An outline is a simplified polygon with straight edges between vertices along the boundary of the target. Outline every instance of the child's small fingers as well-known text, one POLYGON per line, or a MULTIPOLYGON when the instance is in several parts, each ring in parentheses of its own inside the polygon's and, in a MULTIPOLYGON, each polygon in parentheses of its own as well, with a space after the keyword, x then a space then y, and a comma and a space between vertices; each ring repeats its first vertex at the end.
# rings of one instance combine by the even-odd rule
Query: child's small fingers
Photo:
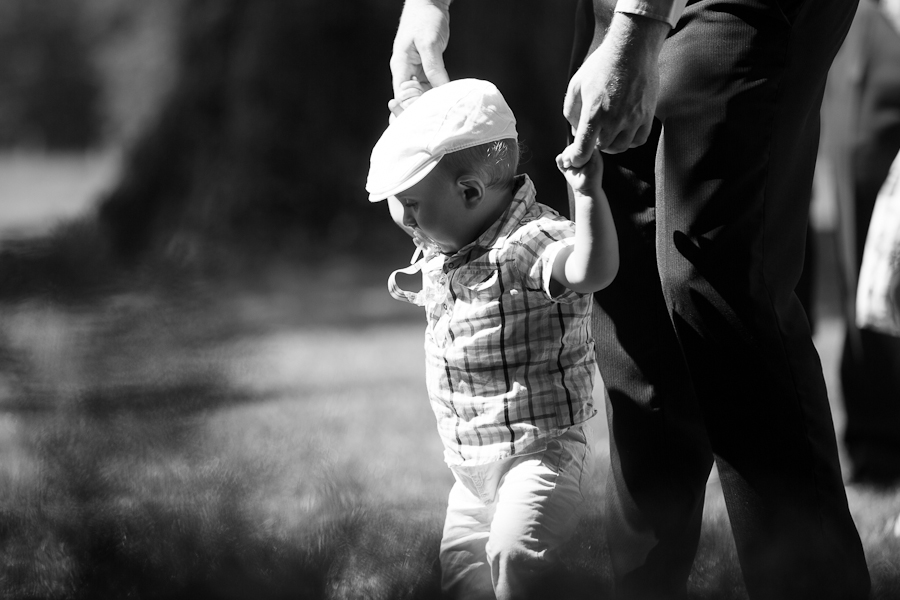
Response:
POLYGON ((416 98, 422 94, 422 90, 411 88, 406 88, 408 89, 401 90, 399 94, 394 97, 400 101, 404 101, 412 98, 416 98))
POLYGON ((572 144, 564 148, 561 154, 564 166, 568 169, 572 170, 574 173, 578 173, 582 172, 584 166, 578 166, 576 162, 578 155, 572 144))
POLYGON ((577 173, 572 167, 570 163, 564 159, 557 163, 558 168, 567 178, 577 173))
POLYGON ((413 79, 402 82, 399 86, 399 90, 404 91, 410 89, 417 89, 421 90, 422 88, 421 84, 417 80, 413 79))

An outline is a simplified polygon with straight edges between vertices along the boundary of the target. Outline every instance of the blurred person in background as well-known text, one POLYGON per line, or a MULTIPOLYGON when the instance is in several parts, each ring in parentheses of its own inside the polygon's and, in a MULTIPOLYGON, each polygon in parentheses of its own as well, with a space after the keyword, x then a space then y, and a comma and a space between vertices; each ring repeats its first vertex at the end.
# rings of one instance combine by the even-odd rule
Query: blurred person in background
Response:
POLYGON ((831 69, 822 110, 823 126, 821 154, 826 168, 821 169, 835 193, 838 211, 836 242, 846 329, 840 371, 846 418, 844 441, 851 464, 851 480, 855 483, 886 486, 900 484, 900 338, 856 326, 855 310, 857 284, 864 247, 876 197, 900 148, 900 0, 862 0, 847 38, 831 69))
MULTIPOLYGON (((699 539, 706 480, 715 456, 747 589, 754 600, 866 599, 870 584, 860 540, 848 510, 824 379, 806 316, 794 290, 802 270, 811 184, 819 135, 819 110, 827 72, 855 13, 854 0, 701 0, 688 3, 665 0, 582 0, 577 8, 572 75, 563 110, 576 135, 562 156, 576 166, 585 163, 595 145, 608 154, 603 184, 610 196, 623 199, 612 210, 620 236, 621 269, 615 282, 595 295, 594 328, 601 374, 608 391, 612 466, 607 495, 608 537, 618 598, 683 598, 699 539)), ((441 56, 449 43, 449 0, 406 0, 390 61, 396 97, 401 83, 415 76, 436 86, 449 81, 441 56)))

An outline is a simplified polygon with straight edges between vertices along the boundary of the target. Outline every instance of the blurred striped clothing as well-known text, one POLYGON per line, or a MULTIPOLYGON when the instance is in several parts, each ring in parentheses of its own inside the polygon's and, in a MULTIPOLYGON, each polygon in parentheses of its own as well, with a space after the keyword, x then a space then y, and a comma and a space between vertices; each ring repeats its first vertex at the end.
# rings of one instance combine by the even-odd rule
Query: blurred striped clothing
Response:
POLYGON ((481 464, 545 449, 548 441, 595 414, 592 397, 595 362, 591 326, 591 296, 567 290, 560 296, 552 297, 549 290, 552 267, 558 252, 574 241, 574 224, 546 206, 536 202, 533 184, 526 175, 517 177, 515 198, 505 213, 482 236, 450 257, 430 247, 421 261, 402 272, 422 271, 424 288, 415 294, 399 289, 394 272, 388 286, 394 297, 423 305, 428 319, 425 338, 427 387, 445 449, 445 461, 450 465, 481 464))

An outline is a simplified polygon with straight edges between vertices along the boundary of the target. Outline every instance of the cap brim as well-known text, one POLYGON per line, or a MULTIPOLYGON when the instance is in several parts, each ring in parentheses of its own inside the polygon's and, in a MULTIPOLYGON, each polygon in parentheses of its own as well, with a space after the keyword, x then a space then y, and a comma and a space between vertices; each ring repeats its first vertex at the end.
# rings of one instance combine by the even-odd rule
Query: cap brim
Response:
POLYGON ((404 178, 399 182, 387 189, 382 191, 370 192, 369 197, 369 202, 378 202, 402 192, 418 183, 423 179, 436 167, 443 155, 443 154, 431 158, 431 160, 409 175, 404 178))

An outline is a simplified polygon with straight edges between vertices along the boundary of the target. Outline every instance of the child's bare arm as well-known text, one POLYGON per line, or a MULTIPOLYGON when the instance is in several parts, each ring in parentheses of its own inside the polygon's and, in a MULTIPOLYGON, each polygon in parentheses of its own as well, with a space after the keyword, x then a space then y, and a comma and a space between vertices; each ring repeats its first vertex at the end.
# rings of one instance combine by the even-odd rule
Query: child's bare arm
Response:
POLYGON ((602 188, 603 162, 596 148, 589 161, 582 167, 576 168, 563 159, 561 155, 557 157, 557 165, 574 191, 574 202, 575 240, 574 245, 560 252, 553 266, 552 279, 562 286, 580 293, 590 293, 603 289, 612 282, 618 272, 619 260, 617 236, 606 194, 602 188))

